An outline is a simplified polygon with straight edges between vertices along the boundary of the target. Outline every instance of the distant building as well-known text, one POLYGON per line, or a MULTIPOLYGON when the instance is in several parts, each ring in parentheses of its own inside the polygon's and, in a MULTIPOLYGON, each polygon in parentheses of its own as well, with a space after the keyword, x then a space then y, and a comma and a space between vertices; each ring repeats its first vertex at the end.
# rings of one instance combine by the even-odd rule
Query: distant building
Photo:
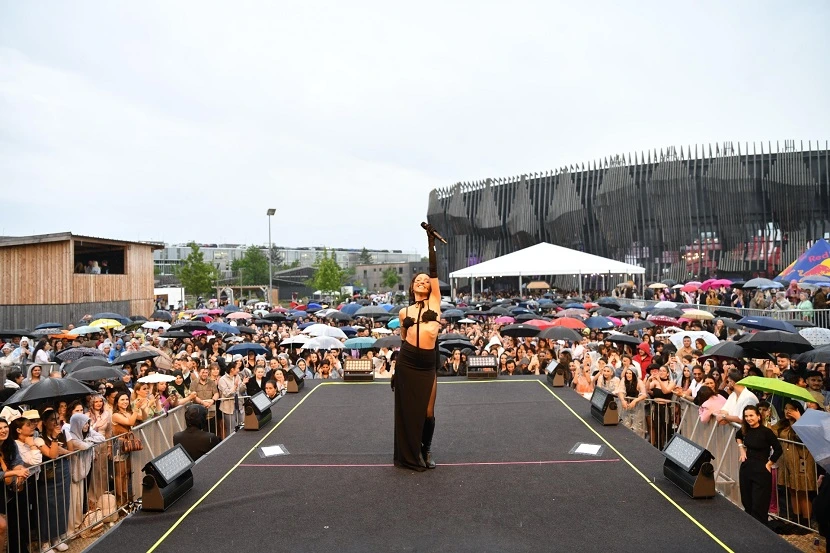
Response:
POLYGON ((384 272, 388 269, 394 269, 397 273, 399 277, 399 282, 394 291, 406 292, 412 279, 417 273, 428 273, 428 264, 419 260, 415 262, 391 263, 382 263, 367 265, 357 265, 355 268, 355 280, 361 283, 363 288, 369 293, 386 292, 391 290, 382 284, 384 272))
POLYGON ((164 247, 159 243, 131 242, 75 235, 68 232, 62 233, 16 237, 0 237, 0 289, 2 293, 0 308, 0 328, 33 328, 40 323, 55 322, 65 325, 78 322, 84 315, 102 312, 114 312, 125 316, 136 315, 150 316, 154 308, 153 251, 164 247))

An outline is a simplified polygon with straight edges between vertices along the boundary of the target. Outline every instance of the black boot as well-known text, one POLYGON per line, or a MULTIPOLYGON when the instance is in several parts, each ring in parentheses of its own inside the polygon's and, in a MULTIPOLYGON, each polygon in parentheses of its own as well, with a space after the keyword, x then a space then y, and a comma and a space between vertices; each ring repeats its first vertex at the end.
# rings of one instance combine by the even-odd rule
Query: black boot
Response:
POLYGON ((422 448, 421 453, 426 466, 429 469, 435 469, 436 465, 431 454, 431 445, 435 427, 435 417, 428 417, 425 419, 422 436, 422 448))

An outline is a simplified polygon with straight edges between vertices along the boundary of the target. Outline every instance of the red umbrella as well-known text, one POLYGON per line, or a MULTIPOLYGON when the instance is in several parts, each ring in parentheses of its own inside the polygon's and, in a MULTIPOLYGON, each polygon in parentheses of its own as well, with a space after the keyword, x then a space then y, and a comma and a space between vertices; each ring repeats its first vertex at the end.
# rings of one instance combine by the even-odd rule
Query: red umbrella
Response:
POLYGON ((657 325, 664 326, 677 326, 679 323, 678 319, 666 316, 651 316, 647 319, 657 325))
POLYGON ((562 327, 574 329, 579 330, 586 328, 585 323, 578 319, 568 317, 564 317, 556 320, 551 323, 551 327, 562 327))
POLYGON ((549 328, 555 326, 552 321, 545 320, 541 319, 532 319, 534 320, 525 321, 524 324, 535 326, 541 328, 539 329, 544 329, 549 328))
POLYGON ((699 286, 695 284, 689 283, 687 283, 681 287, 681 291, 688 293, 692 293, 698 290, 699 286))

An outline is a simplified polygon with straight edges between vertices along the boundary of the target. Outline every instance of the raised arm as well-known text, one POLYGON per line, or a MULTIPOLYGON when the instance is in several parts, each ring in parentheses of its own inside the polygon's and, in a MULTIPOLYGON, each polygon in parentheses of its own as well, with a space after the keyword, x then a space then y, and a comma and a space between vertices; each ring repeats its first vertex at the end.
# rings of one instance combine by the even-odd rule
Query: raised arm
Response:
POLYGON ((428 257, 429 261, 430 293, 429 304, 440 307, 441 299, 440 286, 438 278, 436 253, 435 248, 435 239, 434 234, 435 230, 432 225, 427 224, 425 229, 428 237, 428 257))

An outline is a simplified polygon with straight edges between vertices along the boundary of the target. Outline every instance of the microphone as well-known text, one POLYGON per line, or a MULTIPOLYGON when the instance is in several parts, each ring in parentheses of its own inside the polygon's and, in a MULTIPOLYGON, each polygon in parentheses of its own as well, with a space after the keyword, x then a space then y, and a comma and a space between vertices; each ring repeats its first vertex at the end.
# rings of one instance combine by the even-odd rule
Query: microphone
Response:
POLYGON ((426 222, 422 222, 421 227, 425 229, 431 235, 436 239, 443 243, 443 244, 447 244, 447 241, 439 234, 434 230, 430 230, 429 226, 426 222))

